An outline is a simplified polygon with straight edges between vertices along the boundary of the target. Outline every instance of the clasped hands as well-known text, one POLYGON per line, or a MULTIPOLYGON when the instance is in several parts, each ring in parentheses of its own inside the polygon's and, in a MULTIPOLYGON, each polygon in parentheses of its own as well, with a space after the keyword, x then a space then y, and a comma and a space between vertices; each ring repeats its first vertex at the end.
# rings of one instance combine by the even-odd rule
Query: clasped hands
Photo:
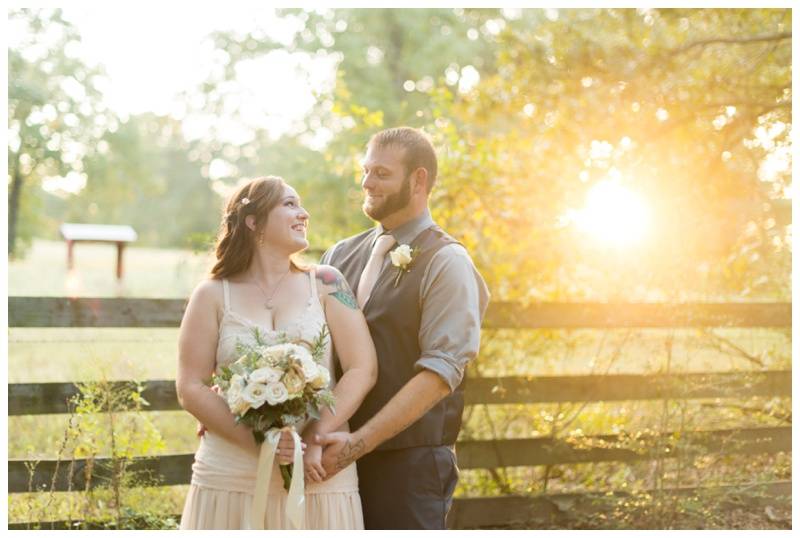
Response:
MULTIPOLYGON (((363 454, 364 450, 364 440, 357 440, 352 433, 344 432, 333 432, 326 434, 312 434, 309 439, 304 438, 301 444, 303 455, 305 480, 312 482, 320 482, 332 477, 363 454)), ((290 432, 283 430, 277 447, 276 458, 279 464, 286 465, 293 463, 294 447, 294 440, 290 432)), ((198 423, 197 436, 203 436, 207 430, 202 423, 198 423)), ((219 395, 219 388, 215 385, 211 390, 219 395)))
MULTIPOLYGON (((364 443, 355 439, 353 434, 346 432, 333 432, 326 434, 314 434, 312 439, 304 439, 301 443, 304 465, 304 475, 306 480, 312 482, 321 482, 336 474, 358 458, 362 454, 364 443)), ((290 432, 282 431, 276 451, 276 458, 279 464, 286 465, 293 463, 294 447, 294 440, 290 432)), ((203 436, 207 430, 204 425, 199 423, 197 430, 197 436, 203 436)))

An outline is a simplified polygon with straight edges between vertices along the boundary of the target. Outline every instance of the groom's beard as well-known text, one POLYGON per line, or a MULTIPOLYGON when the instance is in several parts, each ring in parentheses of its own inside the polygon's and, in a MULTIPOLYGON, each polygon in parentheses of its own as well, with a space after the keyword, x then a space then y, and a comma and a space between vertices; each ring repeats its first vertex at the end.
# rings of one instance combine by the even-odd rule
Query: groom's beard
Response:
POLYGON ((396 193, 384 197, 383 201, 380 205, 374 206, 367 206, 366 201, 362 207, 365 214, 373 220, 379 221, 398 211, 403 209, 409 205, 411 197, 410 178, 410 174, 404 180, 400 190, 396 193))

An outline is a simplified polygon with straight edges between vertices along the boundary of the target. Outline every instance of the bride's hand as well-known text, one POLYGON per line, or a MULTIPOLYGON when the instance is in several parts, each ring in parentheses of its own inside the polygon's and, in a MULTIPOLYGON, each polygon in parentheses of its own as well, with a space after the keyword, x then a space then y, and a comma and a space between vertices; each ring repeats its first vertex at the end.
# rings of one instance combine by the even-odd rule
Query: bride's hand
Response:
MULTIPOLYGON (((294 456, 294 439, 289 431, 282 431, 281 434, 277 449, 277 459, 279 464, 284 465, 292 464, 294 456)), ((307 443, 301 442, 301 450, 305 451, 307 443)))
POLYGON ((306 480, 313 482, 321 482, 327 477, 321 463, 322 451, 322 446, 318 444, 310 444, 304 454, 304 468, 306 480))

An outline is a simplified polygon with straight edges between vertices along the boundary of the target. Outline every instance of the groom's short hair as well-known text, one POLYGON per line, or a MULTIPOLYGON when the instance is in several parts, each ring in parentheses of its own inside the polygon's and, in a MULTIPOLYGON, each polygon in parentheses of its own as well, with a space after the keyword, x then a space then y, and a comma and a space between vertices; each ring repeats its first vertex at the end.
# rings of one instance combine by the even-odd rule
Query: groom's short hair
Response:
POLYGON ((420 130, 409 127, 395 127, 378 132, 371 137, 367 146, 381 148, 393 145, 405 149, 403 161, 406 177, 415 170, 421 167, 426 169, 428 174, 427 191, 430 193, 436 181, 438 166, 434 148, 427 134, 420 130))

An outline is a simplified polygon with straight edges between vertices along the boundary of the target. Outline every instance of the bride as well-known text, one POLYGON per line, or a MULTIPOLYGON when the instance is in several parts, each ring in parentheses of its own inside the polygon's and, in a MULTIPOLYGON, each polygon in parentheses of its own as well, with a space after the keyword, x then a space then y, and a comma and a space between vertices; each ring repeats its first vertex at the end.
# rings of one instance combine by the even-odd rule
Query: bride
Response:
MULTIPOLYGON (((325 409, 318 420, 297 426, 305 445, 303 471, 306 482, 304 529, 364 529, 355 463, 325 482, 326 475, 321 463, 322 447, 312 442, 315 434, 348 430, 348 421, 374 384, 377 374, 375 350, 364 318, 347 283, 338 270, 329 266, 304 267, 292 257, 309 246, 306 236, 309 215, 301 205, 297 192, 280 178, 271 176, 252 180, 236 192, 227 205, 216 248, 216 262, 209 278, 198 285, 190 298, 179 332, 179 358, 176 387, 180 405, 202 423, 206 430, 195 456, 191 483, 181 519, 181 529, 249 529, 259 449, 248 426, 237 425, 224 399, 207 386, 210 378, 222 366, 236 360, 236 342, 252 342, 255 328, 270 343, 283 339, 312 341, 325 323, 330 328, 324 358, 332 375, 331 338, 339 357, 342 374, 338 382, 331 381, 336 402, 336 415, 325 409)), ((293 441, 285 433, 279 444, 267 496, 264 529, 292 528, 285 515, 287 495, 276 465, 291 463, 293 441)))

